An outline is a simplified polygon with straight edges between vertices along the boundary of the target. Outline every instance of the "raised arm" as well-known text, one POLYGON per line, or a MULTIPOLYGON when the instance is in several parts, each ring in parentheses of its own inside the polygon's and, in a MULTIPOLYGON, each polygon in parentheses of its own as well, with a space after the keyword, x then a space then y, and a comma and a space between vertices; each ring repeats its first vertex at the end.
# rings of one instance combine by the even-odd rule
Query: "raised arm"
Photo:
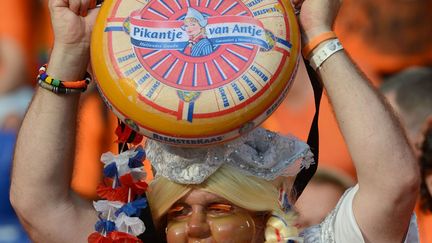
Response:
MULTIPOLYGON (((79 95, 57 95, 42 88, 38 88, 25 118, 18 136, 13 167, 11 189, 11 201, 17 213, 34 242, 85 242, 88 235, 92 230, 92 225, 96 220, 96 215, 90 203, 76 196, 70 189, 70 185, 74 156, 76 123, 79 95)), ((55 36, 55 43, 48 67, 47 74, 57 79, 64 80, 80 80, 84 78, 89 59, 90 32, 98 10, 88 10, 90 2, 89 0, 50 0, 50 7, 55 36)))
MULTIPOLYGON (((380 94, 374 89, 346 55, 344 51, 338 51, 323 62, 322 66, 317 70, 332 104, 339 125, 348 147, 356 168, 358 178, 359 190, 354 199, 353 204, 354 215, 366 242, 402 242, 409 224, 419 188, 419 172, 415 157, 403 131, 393 113, 380 94)), ((301 13, 299 17, 303 32, 305 43, 332 29, 332 25, 340 4, 340 0, 306 0, 303 4, 301 13)), ((328 41, 325 41, 312 52, 313 56, 328 41)))

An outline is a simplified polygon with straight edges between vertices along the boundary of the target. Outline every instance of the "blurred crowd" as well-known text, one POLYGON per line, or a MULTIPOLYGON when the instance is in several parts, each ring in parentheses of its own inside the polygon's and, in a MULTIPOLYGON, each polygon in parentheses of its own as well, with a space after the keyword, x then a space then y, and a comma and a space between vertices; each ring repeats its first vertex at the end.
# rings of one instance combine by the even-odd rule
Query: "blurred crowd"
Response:
MULTIPOLYGON (((346 51, 371 82, 389 101, 405 128, 419 159, 422 171, 421 193, 416 211, 422 243, 432 243, 432 227, 432 37, 432 16, 429 12, 432 8, 432 0, 379 0, 345 0, 334 28, 346 51)), ((38 67, 47 62, 53 41, 47 2, 43 0, 2 0, 0 10, 0 243, 25 242, 29 241, 16 218, 8 200, 9 176, 16 134, 32 96, 35 87, 38 67)), ((320 113, 320 160, 318 172, 296 205, 298 212, 298 227, 306 227, 320 222, 334 206, 345 189, 353 185, 356 179, 355 172, 348 150, 340 133, 327 98, 324 93, 320 113)), ((74 175, 72 185, 76 192, 90 199, 96 199, 96 187, 101 178, 102 165, 99 161, 100 155, 107 151, 115 151, 115 130, 117 122, 113 114, 105 108, 97 93, 96 88, 92 87, 90 92, 86 92, 81 102, 78 128, 74 175)), ((304 65, 299 67, 296 80, 285 101, 271 117, 264 123, 264 127, 285 134, 292 134, 306 141, 315 110, 313 94, 304 65)))

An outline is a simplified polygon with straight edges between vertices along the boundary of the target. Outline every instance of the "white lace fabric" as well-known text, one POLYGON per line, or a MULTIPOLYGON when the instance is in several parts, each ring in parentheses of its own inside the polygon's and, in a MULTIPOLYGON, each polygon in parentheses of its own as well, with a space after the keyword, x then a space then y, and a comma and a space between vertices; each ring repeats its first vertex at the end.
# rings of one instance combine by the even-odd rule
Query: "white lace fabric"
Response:
POLYGON ((256 176, 270 181, 282 176, 294 176, 303 168, 308 168, 313 162, 313 155, 308 145, 296 138, 291 136, 281 136, 273 132, 261 128, 257 128, 245 136, 228 143, 216 146, 204 148, 189 148, 175 147, 152 140, 148 140, 146 147, 147 156, 154 167, 156 171, 156 177, 161 176, 165 177, 170 180, 182 184, 199 184, 203 182, 219 168, 223 165, 229 166, 239 170, 247 175, 256 176))

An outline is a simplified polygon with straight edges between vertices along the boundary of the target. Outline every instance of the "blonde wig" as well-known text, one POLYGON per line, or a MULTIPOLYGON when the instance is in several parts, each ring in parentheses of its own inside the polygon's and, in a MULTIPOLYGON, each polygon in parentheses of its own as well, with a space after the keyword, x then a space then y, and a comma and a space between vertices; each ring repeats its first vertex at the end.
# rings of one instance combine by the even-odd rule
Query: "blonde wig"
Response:
POLYGON ((265 235, 266 242, 272 242, 287 241, 287 239, 296 239, 298 234, 297 229, 292 225, 295 217, 293 212, 286 213, 281 210, 278 199, 279 197, 279 191, 271 182, 252 176, 248 176, 228 166, 222 166, 204 182, 198 185, 186 185, 173 182, 163 177, 156 178, 151 184, 149 189, 148 196, 149 204, 152 211, 152 215, 156 225, 160 226, 162 219, 174 203, 194 189, 200 189, 220 196, 230 201, 234 204, 247 210, 261 212, 268 212, 272 215, 268 219, 266 224, 265 235))

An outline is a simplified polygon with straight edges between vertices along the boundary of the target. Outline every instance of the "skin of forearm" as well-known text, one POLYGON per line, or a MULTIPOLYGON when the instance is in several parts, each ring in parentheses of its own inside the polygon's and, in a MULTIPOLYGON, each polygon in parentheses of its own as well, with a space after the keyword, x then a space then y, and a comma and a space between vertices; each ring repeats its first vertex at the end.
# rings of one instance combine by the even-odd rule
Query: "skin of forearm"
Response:
POLYGON ((357 170, 360 183, 369 183, 380 186, 374 183, 380 182, 380 184, 387 183, 386 188, 391 185, 400 186, 398 182, 404 183, 403 178, 411 179, 418 176, 418 168, 415 157, 409 145, 409 143, 398 121, 395 117, 391 109, 384 100, 362 76, 357 70, 355 66, 351 64, 344 52, 339 52, 330 57, 332 60, 325 61, 319 72, 321 76, 332 105, 341 130, 346 141, 357 170), (374 171, 377 173, 370 173, 374 171))
POLYGON ((87 235, 91 233, 93 223, 97 221, 96 213, 90 203, 80 198, 70 190, 70 185, 74 155, 76 117, 79 100, 79 95, 58 96, 46 90, 39 88, 25 118, 18 137, 12 176, 11 195, 11 200, 21 221, 34 242, 85 242, 87 235), (74 230, 64 230, 57 223, 62 222, 66 225, 73 225, 74 230))
MULTIPOLYGON (((74 155, 77 112, 80 94, 66 95, 57 95, 39 87, 24 119, 17 141, 12 176, 11 199, 18 210, 31 211, 39 205, 56 204, 62 201, 67 201, 70 194, 70 185, 74 155), (13 199, 19 197, 19 201, 13 199)), ((77 52, 79 55, 73 55, 63 49, 56 48, 53 52, 47 72, 52 77, 65 80, 80 80, 84 75, 87 64, 85 60, 86 54, 82 55, 85 51, 77 52)))
POLYGON ((42 205, 64 199, 68 195, 73 163, 75 137, 76 113, 79 99, 77 95, 68 97, 60 97, 47 91, 42 89, 38 89, 24 120, 18 136, 15 155, 12 175, 11 198, 18 197, 22 203, 30 203, 36 207, 39 203, 42 205), (25 201, 26 197, 30 201, 25 201))

